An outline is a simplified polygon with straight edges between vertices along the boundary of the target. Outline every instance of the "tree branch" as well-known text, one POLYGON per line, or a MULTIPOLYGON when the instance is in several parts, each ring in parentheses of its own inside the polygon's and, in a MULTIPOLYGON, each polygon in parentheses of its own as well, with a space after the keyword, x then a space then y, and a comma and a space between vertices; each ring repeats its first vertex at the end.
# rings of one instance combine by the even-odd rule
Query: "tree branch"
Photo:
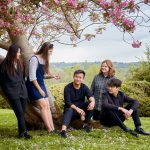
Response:
POLYGON ((69 20, 67 15, 62 6, 61 8, 63 13, 66 20, 72 29, 76 37, 80 39, 78 32, 76 31, 72 24, 69 20))
POLYGON ((29 41, 35 28, 38 23, 38 21, 41 17, 43 15, 39 15, 41 14, 39 13, 36 19, 33 27, 28 38, 29 41))
POLYGON ((8 47, 11 45, 8 43, 6 43, 2 41, 0 41, 0 48, 4 49, 8 51, 8 47))

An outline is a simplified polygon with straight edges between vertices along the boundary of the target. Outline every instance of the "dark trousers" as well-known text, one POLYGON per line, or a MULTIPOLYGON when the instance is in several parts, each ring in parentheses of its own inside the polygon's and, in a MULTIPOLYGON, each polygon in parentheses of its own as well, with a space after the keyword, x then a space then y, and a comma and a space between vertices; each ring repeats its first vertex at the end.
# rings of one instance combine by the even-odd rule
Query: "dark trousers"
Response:
POLYGON ((24 116, 25 108, 26 110, 27 99, 20 98, 18 99, 9 100, 11 106, 17 118, 18 124, 18 128, 19 134, 20 134, 26 131, 26 128, 24 116))
MULTIPOLYGON (((124 130, 128 129, 127 128, 123 122, 125 121, 125 118, 123 114, 120 110, 105 110, 105 112, 103 112, 100 116, 100 123, 103 125, 111 127, 112 126, 116 126, 116 125, 120 127, 124 130)), ((134 122, 135 127, 141 126, 141 124, 140 119, 138 114, 138 110, 136 110, 138 109, 134 110, 132 114, 132 118, 134 122)), ((126 108, 127 109, 129 110, 131 108, 129 104, 126 108)))
POLYGON ((93 116, 93 120, 100 120, 100 113, 102 112, 94 109, 93 116))
MULTIPOLYGON (((76 111, 71 108, 65 108, 64 113, 63 125, 64 125, 68 126, 73 119, 79 119, 80 117, 80 116, 76 111)), ((89 123, 91 119, 91 118, 93 115, 93 110, 87 110, 87 108, 89 104, 88 102, 83 103, 85 104, 78 105, 79 108, 84 110, 85 112, 85 121, 83 122, 88 123, 89 123)))

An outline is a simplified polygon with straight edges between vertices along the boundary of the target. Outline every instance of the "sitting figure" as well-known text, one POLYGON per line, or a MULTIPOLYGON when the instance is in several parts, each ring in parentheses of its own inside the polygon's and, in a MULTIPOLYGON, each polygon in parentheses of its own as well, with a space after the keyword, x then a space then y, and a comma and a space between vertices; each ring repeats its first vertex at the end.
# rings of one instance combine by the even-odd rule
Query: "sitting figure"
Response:
POLYGON ((91 91, 90 90, 86 85, 82 83, 83 80, 85 76, 85 72, 82 70, 78 70, 74 72, 74 76, 73 77, 74 81, 65 86, 64 91, 64 99, 65 103, 64 108, 64 116, 62 128, 61 132, 61 136, 64 138, 66 138, 67 137, 66 130, 72 119, 82 118, 80 119, 83 120, 84 120, 83 127, 82 127, 86 132, 90 132, 91 130, 88 124, 90 122, 91 118, 93 115, 93 110, 95 105, 95 101, 91 91), (87 97, 88 101, 88 102, 85 101, 85 97, 87 97))
POLYGON ((150 133, 145 132, 141 127, 141 122, 138 114, 138 110, 139 102, 136 100, 129 97, 122 92, 120 90, 119 92, 122 82, 118 79, 113 78, 109 80, 107 84, 108 86, 108 92, 104 93, 102 97, 102 112, 100 116, 100 122, 102 125, 109 126, 109 127, 117 125, 122 128, 125 132, 129 132, 131 134, 135 136, 138 136, 138 134, 149 135, 150 135, 150 133), (129 119, 129 117, 132 117, 133 121, 134 121, 135 129, 134 131, 126 127, 126 126, 123 122, 127 119, 129 119), (124 107, 124 104, 127 103, 127 106, 124 107))

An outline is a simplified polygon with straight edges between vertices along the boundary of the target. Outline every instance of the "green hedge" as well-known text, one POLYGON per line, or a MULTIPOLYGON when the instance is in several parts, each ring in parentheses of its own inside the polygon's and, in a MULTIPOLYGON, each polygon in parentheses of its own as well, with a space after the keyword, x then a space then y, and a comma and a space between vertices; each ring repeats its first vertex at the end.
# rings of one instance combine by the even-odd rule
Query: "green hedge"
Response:
POLYGON ((139 111, 140 116, 146 117, 150 117, 150 82, 144 81, 130 81, 132 82, 127 82, 123 84, 122 88, 122 92, 123 91, 128 95, 133 98, 137 99, 140 102, 139 111))
POLYGON ((56 84, 49 87, 51 91, 53 96, 54 96, 55 100, 55 104, 57 112, 58 113, 63 113, 64 99, 63 94, 65 85, 67 84, 63 83, 65 84, 62 83, 60 84, 56 84))
MULTIPOLYGON (((122 91, 124 92, 131 97, 136 99, 139 100, 140 104, 139 108, 139 112, 140 116, 146 117, 150 117, 150 82, 142 81, 135 81, 131 82, 125 82, 122 87, 122 91)), ((56 100, 55 102, 58 114, 59 113, 63 113, 63 94, 64 86, 67 84, 64 84, 60 83, 62 84, 57 84, 50 86, 49 87, 49 88, 51 91, 56 100)), ((9 106, 6 101, 1 96, 0 98, 0 108, 8 108, 9 106)))
POLYGON ((8 104, 4 98, 0 95, 0 108, 3 109, 10 108, 9 104, 8 104))

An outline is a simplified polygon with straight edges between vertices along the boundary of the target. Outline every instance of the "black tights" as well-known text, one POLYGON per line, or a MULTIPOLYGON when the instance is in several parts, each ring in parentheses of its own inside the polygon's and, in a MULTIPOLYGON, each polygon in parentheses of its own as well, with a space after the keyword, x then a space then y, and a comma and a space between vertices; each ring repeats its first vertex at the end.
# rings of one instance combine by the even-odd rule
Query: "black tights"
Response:
POLYGON ((25 123, 24 114, 26 107, 27 103, 27 99, 20 98, 18 99, 9 100, 11 106, 17 118, 18 122, 18 128, 19 134, 20 134, 26 131, 26 127, 25 123))

